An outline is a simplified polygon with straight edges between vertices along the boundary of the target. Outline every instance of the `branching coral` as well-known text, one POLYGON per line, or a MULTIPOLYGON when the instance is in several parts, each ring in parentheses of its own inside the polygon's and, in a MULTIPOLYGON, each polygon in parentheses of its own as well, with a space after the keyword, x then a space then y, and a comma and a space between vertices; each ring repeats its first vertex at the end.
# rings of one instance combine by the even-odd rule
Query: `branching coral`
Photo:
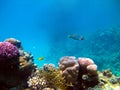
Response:
POLYGON ((66 90, 66 82, 64 78, 61 74, 60 70, 59 70, 56 68, 55 68, 53 64, 45 64, 42 69, 38 69, 36 73, 29 79, 28 83, 30 87, 35 89, 36 90, 41 90, 48 87, 50 88, 54 88, 56 90, 56 89, 59 90, 66 90), (35 82, 37 83, 34 83, 35 82))
POLYGON ((47 81, 40 75, 39 70, 36 70, 36 72, 32 74, 30 78, 29 77, 28 85, 31 89, 38 90, 42 90, 42 89, 47 87, 47 81))
POLYGON ((46 64, 45 66, 44 64, 43 71, 44 69, 44 74, 45 78, 52 86, 53 87, 58 90, 66 90, 66 86, 65 82, 66 82, 63 76, 62 76, 60 71, 53 66, 55 65, 50 64, 46 64))

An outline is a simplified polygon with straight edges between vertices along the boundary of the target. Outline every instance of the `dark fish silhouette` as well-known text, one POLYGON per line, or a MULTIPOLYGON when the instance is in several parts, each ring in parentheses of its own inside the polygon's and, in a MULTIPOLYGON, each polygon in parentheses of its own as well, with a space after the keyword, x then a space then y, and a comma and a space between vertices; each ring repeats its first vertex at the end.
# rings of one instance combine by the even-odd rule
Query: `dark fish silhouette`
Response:
POLYGON ((74 34, 72 35, 68 35, 68 39, 69 38, 76 40, 84 40, 84 37, 80 35, 76 35, 74 34))

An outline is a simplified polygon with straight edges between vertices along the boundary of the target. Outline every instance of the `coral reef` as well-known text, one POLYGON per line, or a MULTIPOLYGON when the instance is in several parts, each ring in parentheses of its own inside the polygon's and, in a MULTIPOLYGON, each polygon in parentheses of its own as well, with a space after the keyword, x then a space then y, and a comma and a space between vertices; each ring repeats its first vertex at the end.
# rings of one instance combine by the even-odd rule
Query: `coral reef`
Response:
POLYGON ((88 58, 81 57, 77 59, 73 56, 65 56, 61 58, 58 64, 60 66, 57 68, 55 68, 53 64, 46 64, 42 67, 44 68, 35 68, 37 69, 30 77, 28 81, 28 84, 30 88, 29 90, 119 90, 120 88, 120 77, 116 77, 111 71, 112 70, 105 70, 101 72, 100 73, 97 69, 97 66, 92 59, 88 58))
POLYGON ((31 89, 38 90, 48 90, 44 88, 52 88, 49 90, 66 90, 67 86, 66 82, 64 78, 61 74, 60 70, 59 70, 56 68, 55 68, 53 64, 45 64, 42 69, 37 69, 37 70, 30 78, 28 82, 29 85, 31 89))
POLYGON ((86 39, 86 43, 84 43, 85 45, 80 53, 83 56, 89 57, 93 59, 95 59, 93 60, 97 63, 99 70, 102 70, 104 67, 104 69, 111 68, 114 74, 119 76, 120 74, 120 64, 119 60, 120 56, 120 42, 119 44, 120 40, 120 28, 118 27, 114 28, 110 28, 102 30, 99 30, 91 35, 91 37, 90 35, 87 41, 86 39), (104 60, 104 64, 103 62, 104 60))
POLYGON ((120 76, 120 60, 119 62, 120 56, 120 27, 111 27, 109 28, 105 28, 99 29, 96 31, 88 35, 88 33, 85 37, 84 35, 85 39, 86 40, 81 41, 77 41, 68 39, 64 39, 60 40, 63 42, 56 41, 54 46, 52 46, 50 50, 51 50, 49 56, 47 57, 51 60, 51 64, 53 61, 56 65, 60 57, 67 55, 72 55, 77 57, 81 56, 82 57, 88 57, 93 59, 94 61, 98 66, 98 70, 106 69, 111 68, 112 71, 115 75, 120 76), (104 64, 103 62, 104 60, 104 64))
POLYGON ((4 41, 5 42, 0 42, 0 84, 1 90, 9 90, 10 88, 17 87, 21 87, 21 90, 26 87, 27 87, 27 82, 28 76, 30 76, 32 72, 33 71, 34 71, 35 66, 33 62, 33 56, 29 53, 25 52, 21 47, 22 47, 20 41, 13 38, 9 38, 4 41))
MULTIPOLYGON (((14 38, 9 38, 4 41, 5 42, 0 42, 0 89, 3 90, 120 90, 120 77, 114 75, 110 69, 101 71, 98 71, 98 67, 91 58, 82 57, 68 56, 61 57, 58 63, 58 67, 54 67, 56 66, 53 64, 44 64, 44 66, 43 67, 39 67, 34 64, 34 61, 33 56, 31 53, 24 51, 24 50, 21 45, 21 42, 18 40, 14 38)), ((108 34, 107 34, 108 37, 112 36, 108 34)), ((118 56, 114 58, 119 58, 119 53, 118 56)), ((101 36, 105 35, 106 34, 102 34, 101 36)), ((113 61, 115 64, 114 60, 113 61)), ((119 61, 118 64, 119 66, 119 61)))
POLYGON ((93 61, 91 59, 87 58, 78 58, 78 60, 77 61, 76 57, 72 56, 64 56, 66 57, 62 57, 60 60, 58 69, 53 66, 54 65, 48 64, 44 65, 43 68, 44 69, 38 69, 30 78, 28 82, 29 85, 31 89, 39 90, 39 89, 41 90, 45 88, 53 88, 55 90, 80 90, 80 89, 84 90, 88 88, 88 87, 92 87, 98 84, 98 79, 97 68, 93 61), (88 67, 88 72, 87 70, 88 67), (91 66, 92 65, 94 66, 91 66))
POLYGON ((103 70, 102 72, 98 72, 99 77, 98 75, 99 79, 99 84, 92 88, 90 86, 88 90, 120 90, 120 77, 117 77, 113 74, 112 73, 110 69, 107 70, 103 70))
MULTIPOLYGON (((71 84, 70 83, 74 86, 71 87, 76 90, 84 89, 88 87, 96 85, 98 82, 97 66, 98 65, 95 65, 92 59, 88 58, 81 57, 81 58, 76 59, 76 57, 70 56, 66 56, 62 58, 61 57, 59 64, 59 68, 62 72, 62 74, 65 78, 67 83, 71 84), (91 82, 95 81, 94 82, 94 83, 91 82)), ((69 86, 69 89, 68 90, 71 88, 69 86)))

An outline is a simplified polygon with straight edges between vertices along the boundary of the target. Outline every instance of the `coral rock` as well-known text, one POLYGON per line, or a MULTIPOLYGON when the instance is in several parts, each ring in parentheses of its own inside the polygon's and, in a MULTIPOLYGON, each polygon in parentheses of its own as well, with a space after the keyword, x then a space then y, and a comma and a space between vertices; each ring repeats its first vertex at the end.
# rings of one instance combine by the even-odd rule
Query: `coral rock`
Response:
POLYGON ((21 46, 21 42, 18 40, 14 38, 9 38, 7 39, 3 42, 8 42, 14 45, 18 48, 20 48, 18 49, 22 48, 21 46))
POLYGON ((94 61, 92 59, 88 58, 78 58, 78 62, 80 66, 80 68, 83 73, 87 73, 87 66, 90 65, 94 64, 94 61))
POLYGON ((97 73, 97 65, 93 64, 94 65, 88 65, 87 67, 87 71, 89 75, 96 75, 97 73))
POLYGON ((59 65, 59 69, 62 70, 62 75, 65 76, 66 79, 68 83, 74 83, 76 80, 78 76, 79 70, 79 65, 77 61, 76 59, 75 61, 75 57, 71 56, 70 57, 66 56, 67 57, 62 57, 60 60, 59 65))
MULTIPOLYGON (((25 87, 28 85, 26 85, 29 74, 30 76, 35 67, 33 61, 33 57, 30 53, 24 52, 21 48, 20 49, 21 45, 20 41, 17 40, 13 38, 9 38, 11 39, 6 39, 5 42, 0 42, 0 86, 2 89, 0 90, 7 90, 2 88, 6 88, 7 86, 8 90, 11 88, 15 87, 19 85, 24 85, 25 87)), ((22 88, 21 90, 23 90, 22 88)))

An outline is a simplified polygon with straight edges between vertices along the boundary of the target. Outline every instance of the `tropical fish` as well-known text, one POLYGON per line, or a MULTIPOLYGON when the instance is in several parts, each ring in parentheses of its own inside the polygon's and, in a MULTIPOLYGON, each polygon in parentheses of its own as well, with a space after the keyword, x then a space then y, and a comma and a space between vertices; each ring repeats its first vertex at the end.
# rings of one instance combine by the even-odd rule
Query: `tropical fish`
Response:
POLYGON ((68 39, 69 38, 76 40, 84 40, 84 37, 80 35, 72 34, 74 35, 68 35, 68 39))
POLYGON ((44 58, 43 57, 39 57, 38 60, 44 60, 44 58))

